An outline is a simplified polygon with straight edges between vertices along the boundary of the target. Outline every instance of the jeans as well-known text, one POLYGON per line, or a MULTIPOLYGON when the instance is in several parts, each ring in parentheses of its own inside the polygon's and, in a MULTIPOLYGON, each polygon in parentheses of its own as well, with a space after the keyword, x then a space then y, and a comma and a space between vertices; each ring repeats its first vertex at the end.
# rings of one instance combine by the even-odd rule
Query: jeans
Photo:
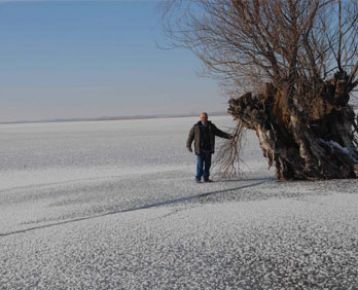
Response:
POLYGON ((211 161, 212 153, 209 151, 204 151, 199 154, 196 154, 197 159, 196 162, 196 178, 197 180, 201 180, 202 176, 204 177, 204 180, 209 178, 210 174, 211 161))

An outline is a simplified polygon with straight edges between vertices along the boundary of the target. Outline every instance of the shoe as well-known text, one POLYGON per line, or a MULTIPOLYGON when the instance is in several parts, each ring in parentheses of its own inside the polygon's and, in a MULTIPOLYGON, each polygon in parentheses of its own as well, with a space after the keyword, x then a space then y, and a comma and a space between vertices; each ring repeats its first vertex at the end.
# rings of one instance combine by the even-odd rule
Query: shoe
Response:
POLYGON ((209 179, 204 179, 204 182, 208 182, 209 183, 213 182, 213 180, 209 179))
POLYGON ((201 180, 196 178, 195 181, 197 183, 201 183, 201 180))

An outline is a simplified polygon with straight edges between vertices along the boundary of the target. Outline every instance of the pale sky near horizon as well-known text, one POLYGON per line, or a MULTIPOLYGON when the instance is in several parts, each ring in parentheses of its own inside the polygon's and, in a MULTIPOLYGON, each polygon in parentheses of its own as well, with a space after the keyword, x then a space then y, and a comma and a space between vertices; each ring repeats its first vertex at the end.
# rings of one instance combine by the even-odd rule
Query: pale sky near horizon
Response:
POLYGON ((65 0, 61 1, 47 0, 37 1, 27 0, 9 0, 0 2, 0 122, 9 121, 54 119, 63 118, 84 118, 143 114, 188 113, 204 111, 225 111, 227 100, 219 88, 216 80, 200 76, 201 64, 191 52, 183 49, 161 49, 158 45, 165 47, 169 44, 162 32, 161 13, 157 1, 109 1, 103 0, 91 1, 83 0, 77 1, 65 0))

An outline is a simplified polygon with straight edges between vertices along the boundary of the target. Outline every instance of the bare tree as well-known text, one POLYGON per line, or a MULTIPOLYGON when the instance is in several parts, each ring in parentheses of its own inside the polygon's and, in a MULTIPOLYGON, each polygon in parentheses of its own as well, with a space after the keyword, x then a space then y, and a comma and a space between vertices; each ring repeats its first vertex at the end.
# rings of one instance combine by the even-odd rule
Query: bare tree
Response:
MULTIPOLYGON (((261 148, 270 165, 276 166, 277 179, 311 179, 354 178, 358 176, 358 133, 357 119, 353 108, 350 104, 351 94, 358 84, 358 1, 352 0, 204 0, 182 1, 178 0, 169 3, 166 22, 166 30, 174 43, 191 49, 203 62, 208 70, 221 79, 231 91, 228 110, 237 122, 240 133, 243 128, 255 130, 260 142, 261 148)), ((234 151, 227 150, 230 157, 225 159, 225 164, 229 164, 234 151)))

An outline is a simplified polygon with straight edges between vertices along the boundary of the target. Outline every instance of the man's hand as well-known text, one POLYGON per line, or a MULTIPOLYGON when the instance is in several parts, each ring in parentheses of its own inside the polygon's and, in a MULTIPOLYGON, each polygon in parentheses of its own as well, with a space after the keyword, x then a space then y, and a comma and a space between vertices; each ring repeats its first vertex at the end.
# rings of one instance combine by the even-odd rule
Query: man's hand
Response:
POLYGON ((193 151, 191 147, 187 147, 188 151, 192 153, 193 151))

